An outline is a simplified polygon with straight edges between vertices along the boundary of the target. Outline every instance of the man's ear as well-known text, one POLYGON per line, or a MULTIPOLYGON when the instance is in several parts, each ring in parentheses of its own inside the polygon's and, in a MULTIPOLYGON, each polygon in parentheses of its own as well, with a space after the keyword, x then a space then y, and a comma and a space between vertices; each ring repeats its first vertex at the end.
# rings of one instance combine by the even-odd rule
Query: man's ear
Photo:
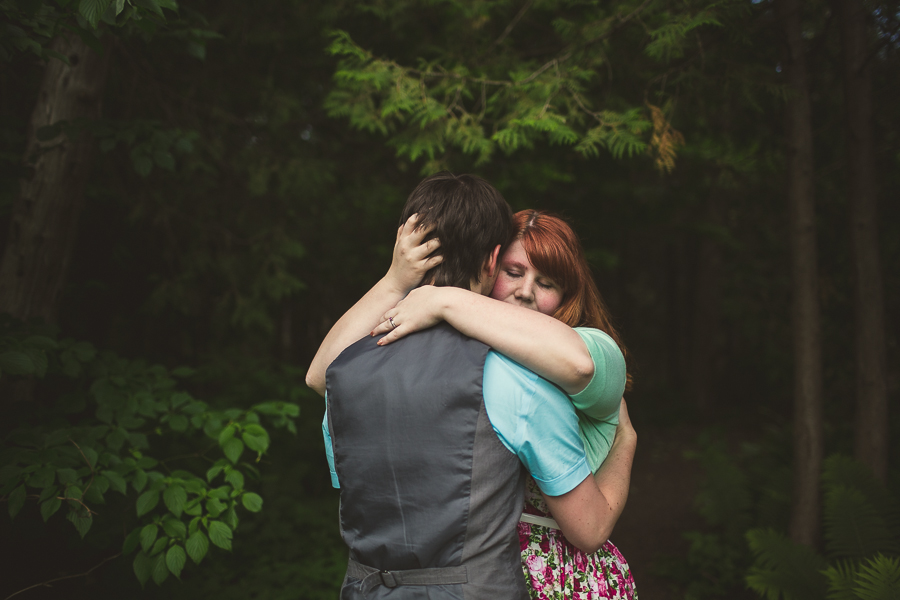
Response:
POLYGON ((492 278, 496 275, 499 263, 499 259, 500 245, 497 245, 493 250, 486 260, 485 266, 485 270, 487 273, 488 278, 492 278))

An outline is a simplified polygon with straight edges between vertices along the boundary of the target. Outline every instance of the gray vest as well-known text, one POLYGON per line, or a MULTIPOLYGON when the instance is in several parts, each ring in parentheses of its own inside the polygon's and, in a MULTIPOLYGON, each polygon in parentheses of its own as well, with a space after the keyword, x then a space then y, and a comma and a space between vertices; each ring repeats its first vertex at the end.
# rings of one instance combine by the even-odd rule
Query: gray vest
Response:
POLYGON ((346 349, 327 370, 328 416, 341 492, 341 533, 350 550, 350 561, 341 594, 341 600, 406 600, 423 597, 433 600, 528 600, 516 527, 523 503, 524 471, 516 456, 503 446, 486 416, 482 391, 483 370, 488 347, 443 324, 380 348, 374 338, 367 337, 346 349))

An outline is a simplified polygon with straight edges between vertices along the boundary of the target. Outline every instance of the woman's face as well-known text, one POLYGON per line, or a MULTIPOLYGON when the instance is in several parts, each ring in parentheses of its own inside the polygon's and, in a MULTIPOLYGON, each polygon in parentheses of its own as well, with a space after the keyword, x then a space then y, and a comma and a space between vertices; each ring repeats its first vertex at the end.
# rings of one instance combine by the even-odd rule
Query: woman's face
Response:
POLYGON ((528 308, 551 316, 562 303, 563 292, 559 285, 551 279, 541 273, 532 265, 520 240, 516 240, 506 251, 500 259, 498 276, 490 296, 495 299, 528 308))

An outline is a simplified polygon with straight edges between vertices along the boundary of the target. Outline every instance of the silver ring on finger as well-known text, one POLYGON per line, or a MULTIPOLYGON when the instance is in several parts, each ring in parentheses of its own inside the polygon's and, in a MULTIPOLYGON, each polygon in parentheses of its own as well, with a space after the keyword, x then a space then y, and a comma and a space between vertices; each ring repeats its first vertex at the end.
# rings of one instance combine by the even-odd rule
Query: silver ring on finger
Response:
POLYGON ((393 322, 393 318, 391 317, 389 317, 389 322, 391 325, 393 330, 394 329, 398 326, 393 322))

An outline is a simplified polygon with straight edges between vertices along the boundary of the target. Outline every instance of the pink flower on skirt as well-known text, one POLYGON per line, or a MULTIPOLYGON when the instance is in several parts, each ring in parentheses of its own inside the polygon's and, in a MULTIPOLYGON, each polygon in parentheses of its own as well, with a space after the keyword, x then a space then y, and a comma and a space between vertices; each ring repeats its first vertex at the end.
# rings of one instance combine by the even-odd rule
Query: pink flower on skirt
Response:
POLYGON ((545 567, 546 562, 544 558, 539 556, 533 555, 529 555, 526 559, 526 565, 531 572, 538 572, 542 571, 545 567))

